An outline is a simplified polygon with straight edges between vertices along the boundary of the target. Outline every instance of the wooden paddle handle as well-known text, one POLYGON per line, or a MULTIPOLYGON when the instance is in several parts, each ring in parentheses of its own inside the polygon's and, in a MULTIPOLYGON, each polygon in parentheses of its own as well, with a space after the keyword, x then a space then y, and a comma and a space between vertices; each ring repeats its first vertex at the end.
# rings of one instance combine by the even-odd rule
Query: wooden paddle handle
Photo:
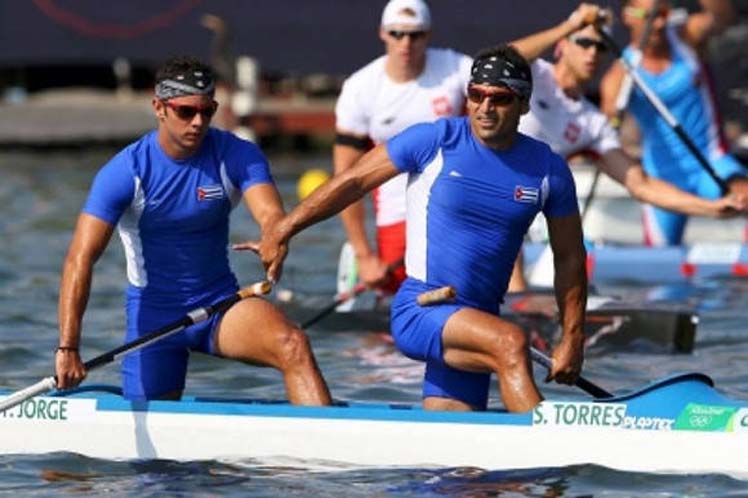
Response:
POLYGON ((453 300, 457 296, 457 292, 453 286, 445 286, 433 290, 422 293, 417 296, 417 301, 419 305, 424 306, 438 304, 453 300))
POLYGON ((241 299, 247 298, 249 297, 268 294, 272 289, 272 283, 268 281, 262 281, 254 284, 241 289, 237 293, 241 299))

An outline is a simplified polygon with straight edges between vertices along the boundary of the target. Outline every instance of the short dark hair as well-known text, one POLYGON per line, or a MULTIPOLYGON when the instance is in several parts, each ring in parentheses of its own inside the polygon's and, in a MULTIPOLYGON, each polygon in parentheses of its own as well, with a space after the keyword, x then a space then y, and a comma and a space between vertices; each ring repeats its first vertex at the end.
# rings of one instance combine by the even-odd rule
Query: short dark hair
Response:
POLYGON ((165 80, 172 79, 178 75, 190 72, 200 71, 206 74, 209 79, 213 80, 214 76, 211 67, 197 58, 192 56, 181 55, 170 58, 163 63, 156 72, 155 81, 156 84, 165 80))

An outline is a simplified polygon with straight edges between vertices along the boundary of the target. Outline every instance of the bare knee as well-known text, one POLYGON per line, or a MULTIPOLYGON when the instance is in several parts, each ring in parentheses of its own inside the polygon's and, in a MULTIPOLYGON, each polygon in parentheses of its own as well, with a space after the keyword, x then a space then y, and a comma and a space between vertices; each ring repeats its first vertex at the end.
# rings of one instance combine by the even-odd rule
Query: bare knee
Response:
POLYGON ((528 346, 527 337, 525 333, 520 327, 513 324, 508 324, 501 332, 501 338, 495 344, 493 354, 499 369, 505 371, 511 371, 521 367, 526 363, 528 346))
POLYGON ((306 334, 297 328, 293 327, 289 327, 278 334, 276 342, 276 355, 279 363, 278 367, 284 371, 290 369, 308 366, 312 360, 312 352, 310 343, 306 334))

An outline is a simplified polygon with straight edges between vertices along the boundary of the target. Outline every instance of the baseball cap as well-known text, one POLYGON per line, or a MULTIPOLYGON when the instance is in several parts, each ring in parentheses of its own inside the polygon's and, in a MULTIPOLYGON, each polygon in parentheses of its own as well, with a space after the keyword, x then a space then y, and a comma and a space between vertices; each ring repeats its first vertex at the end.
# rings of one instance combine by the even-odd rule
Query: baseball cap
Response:
POLYGON ((418 29, 426 30, 430 29, 431 23, 430 11, 428 5, 422 0, 390 0, 386 5, 383 11, 381 23, 381 27, 404 24, 417 26, 418 29))

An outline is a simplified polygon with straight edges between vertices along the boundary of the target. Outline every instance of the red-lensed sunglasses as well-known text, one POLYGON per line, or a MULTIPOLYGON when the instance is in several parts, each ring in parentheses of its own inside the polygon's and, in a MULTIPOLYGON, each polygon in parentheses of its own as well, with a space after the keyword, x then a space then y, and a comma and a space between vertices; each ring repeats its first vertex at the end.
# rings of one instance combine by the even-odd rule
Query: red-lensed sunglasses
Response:
POLYGON ((173 110, 178 118, 182 120, 188 121, 193 119, 197 113, 200 113, 203 118, 207 120, 211 119, 217 110, 218 104, 216 101, 212 101, 212 103, 206 106, 196 106, 183 104, 179 104, 169 101, 162 101, 164 105, 173 110))
POLYGON ((468 98, 472 103, 480 105, 487 98, 489 99, 489 103, 493 106, 504 107, 511 105, 517 97, 517 95, 510 91, 489 91, 474 87, 469 87, 467 94, 468 98))

